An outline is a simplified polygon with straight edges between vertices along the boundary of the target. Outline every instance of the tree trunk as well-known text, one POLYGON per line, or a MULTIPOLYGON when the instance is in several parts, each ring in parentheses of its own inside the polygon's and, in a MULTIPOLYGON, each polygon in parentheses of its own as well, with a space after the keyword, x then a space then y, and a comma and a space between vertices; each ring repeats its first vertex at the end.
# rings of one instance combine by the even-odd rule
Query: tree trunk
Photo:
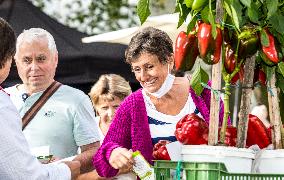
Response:
POLYGON ((245 59, 244 72, 244 80, 242 90, 241 103, 239 115, 238 129, 237 136, 237 147, 242 148, 246 146, 247 133, 248 125, 248 120, 251 102, 252 91, 254 74, 255 62, 255 55, 250 58, 245 59))
MULTIPOLYGON (((211 91, 210 111, 209 133, 208 138, 208 144, 211 145, 216 145, 218 142, 218 131, 219 119, 220 103, 220 99, 219 95, 218 97, 211 91)), ((212 88, 215 89, 221 89, 221 80, 222 60, 222 52, 221 55, 219 63, 216 64, 212 66, 212 88)), ((223 16, 223 9, 221 0, 217 0, 216 7, 216 22, 220 24, 223 16)))
POLYGON ((274 146, 275 149, 281 149, 283 146, 281 139, 281 129, 283 130, 281 118, 280 114, 279 101, 277 89, 275 86, 276 81, 275 72, 272 75, 271 79, 270 79, 268 87, 272 88, 270 89, 272 90, 268 91, 268 99, 269 109, 270 121, 272 128, 272 142, 274 146))

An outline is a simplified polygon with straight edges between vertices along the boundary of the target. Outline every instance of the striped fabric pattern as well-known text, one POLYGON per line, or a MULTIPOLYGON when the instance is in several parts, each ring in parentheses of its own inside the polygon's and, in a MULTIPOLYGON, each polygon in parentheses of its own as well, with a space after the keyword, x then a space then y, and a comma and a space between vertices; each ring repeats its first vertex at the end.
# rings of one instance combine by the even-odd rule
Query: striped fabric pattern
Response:
POLYGON ((149 126, 150 128, 150 132, 152 140, 152 145, 156 144, 159 140, 168 140, 172 142, 177 141, 176 136, 175 138, 174 134, 176 127, 177 122, 187 114, 195 112, 199 113, 198 112, 198 111, 190 95, 189 94, 188 99, 185 105, 179 114, 172 116, 174 115, 167 115, 157 111, 154 105, 147 94, 142 90, 143 97, 145 102, 148 119, 149 126))

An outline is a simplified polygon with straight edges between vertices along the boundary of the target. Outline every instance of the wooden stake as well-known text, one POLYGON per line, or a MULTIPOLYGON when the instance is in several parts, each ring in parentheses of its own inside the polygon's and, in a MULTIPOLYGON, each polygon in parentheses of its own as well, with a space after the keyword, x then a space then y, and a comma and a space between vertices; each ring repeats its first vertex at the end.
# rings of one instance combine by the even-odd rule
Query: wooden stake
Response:
POLYGON ((270 90, 268 90, 268 101, 269 109, 270 121, 272 128, 272 142, 274 146, 275 149, 281 149, 283 146, 281 139, 281 129, 282 123, 280 114, 279 101, 277 89, 275 86, 276 80, 275 72, 273 72, 272 76, 269 82, 268 83, 268 88, 269 86, 270 90))
POLYGON ((237 137, 237 147, 241 148, 245 148, 246 144, 247 135, 248 123, 248 119, 250 110, 251 100, 252 91, 254 74, 255 63, 255 59, 255 55, 250 58, 245 59, 244 70, 244 81, 242 91, 241 102, 239 116, 238 128, 237 137))
MULTIPOLYGON (((220 99, 219 95, 218 97, 211 91, 210 111, 209 131, 208 140, 208 144, 211 145, 216 145, 218 142, 218 129, 219 119, 220 103, 220 99)), ((212 66, 212 85, 211 85, 213 89, 221 89, 221 80, 222 60, 222 52, 221 55, 219 63, 216 64, 212 66)), ((221 0, 217 0, 216 5, 216 22, 220 24, 223 16, 223 9, 222 5, 221 0)))

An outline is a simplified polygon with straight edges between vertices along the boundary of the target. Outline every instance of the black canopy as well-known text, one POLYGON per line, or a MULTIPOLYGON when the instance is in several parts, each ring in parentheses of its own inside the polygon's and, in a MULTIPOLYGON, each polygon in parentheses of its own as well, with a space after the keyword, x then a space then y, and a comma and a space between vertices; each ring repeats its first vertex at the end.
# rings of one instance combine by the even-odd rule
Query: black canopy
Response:
MULTIPOLYGON (((130 67, 124 61, 124 53, 126 46, 124 45, 100 42, 85 44, 81 42, 81 38, 87 36, 87 35, 76 30, 63 25, 59 23, 44 13, 30 2, 26 0, 0 0, 0 16, 8 21, 14 29, 17 35, 18 35, 25 29, 36 27, 42 28, 50 32, 54 36, 59 54, 59 62, 56 73, 55 79, 65 84, 78 86, 95 82, 101 74, 110 73, 114 73, 119 74, 126 78, 129 82, 133 83, 136 82, 130 70, 130 67)), ((9 78, 5 82, 6 85, 12 85, 20 81, 17 74, 16 67, 12 66, 9 78)))

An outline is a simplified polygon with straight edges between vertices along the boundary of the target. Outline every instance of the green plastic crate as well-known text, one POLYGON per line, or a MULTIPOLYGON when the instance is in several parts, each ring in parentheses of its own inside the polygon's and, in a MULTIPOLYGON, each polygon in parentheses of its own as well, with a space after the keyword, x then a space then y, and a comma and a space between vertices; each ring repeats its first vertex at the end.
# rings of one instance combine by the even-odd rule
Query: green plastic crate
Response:
POLYGON ((159 161, 155 161, 154 170, 155 176, 155 180, 284 180, 284 174, 250 174, 232 173, 228 173, 226 168, 223 163, 215 163, 209 162, 211 163, 201 162, 180 162, 157 160, 159 161))

